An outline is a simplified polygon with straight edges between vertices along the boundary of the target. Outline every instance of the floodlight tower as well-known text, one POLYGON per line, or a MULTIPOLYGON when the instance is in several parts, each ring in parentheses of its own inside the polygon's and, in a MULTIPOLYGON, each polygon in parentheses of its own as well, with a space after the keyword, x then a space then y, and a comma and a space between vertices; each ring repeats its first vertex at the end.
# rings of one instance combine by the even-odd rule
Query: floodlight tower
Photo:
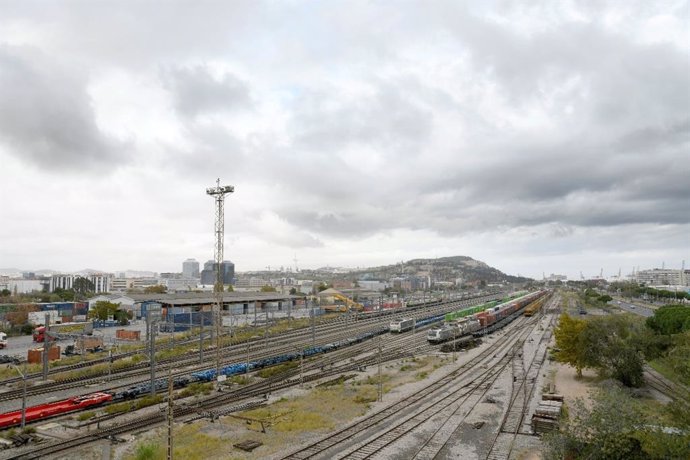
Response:
POLYGON ((222 318, 221 314, 223 301, 223 282, 224 274, 221 270, 223 259, 224 229, 224 201, 227 194, 234 192, 234 186, 229 185, 221 186, 218 177, 216 187, 207 188, 206 193, 215 198, 216 205, 215 216, 215 234, 216 238, 214 252, 214 256, 216 272, 216 282, 214 286, 214 290, 215 304, 213 310, 213 317, 216 340, 216 380, 220 389, 220 358, 221 354, 220 349, 221 342, 220 337, 222 318))

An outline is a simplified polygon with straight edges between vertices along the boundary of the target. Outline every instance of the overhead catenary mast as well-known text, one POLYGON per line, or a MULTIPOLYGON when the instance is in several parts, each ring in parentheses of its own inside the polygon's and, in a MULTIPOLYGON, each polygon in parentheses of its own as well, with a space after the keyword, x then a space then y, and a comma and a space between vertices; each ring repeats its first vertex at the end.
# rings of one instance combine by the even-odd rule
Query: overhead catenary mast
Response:
POLYGON ((216 378, 220 389, 220 368, 221 344, 220 335, 222 320, 223 289, 224 287, 223 279, 225 274, 221 271, 223 260, 224 228, 224 200, 226 195, 234 192, 234 186, 229 185, 221 186, 218 178, 216 187, 207 188, 205 193, 214 197, 216 205, 215 212, 215 234, 216 238, 214 250, 214 255, 216 274, 216 281, 214 287, 214 292, 215 302, 213 310, 213 319, 216 338, 216 378))

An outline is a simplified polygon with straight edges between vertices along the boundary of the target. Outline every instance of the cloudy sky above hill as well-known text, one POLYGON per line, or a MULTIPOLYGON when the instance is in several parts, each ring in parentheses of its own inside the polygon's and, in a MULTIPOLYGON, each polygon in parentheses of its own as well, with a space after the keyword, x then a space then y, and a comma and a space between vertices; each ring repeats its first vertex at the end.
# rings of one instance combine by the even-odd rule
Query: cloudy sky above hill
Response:
POLYGON ((218 179, 237 188, 226 200, 226 255, 240 271, 296 264, 300 267, 384 265, 419 257, 469 255, 509 273, 540 277, 542 272, 590 275, 661 266, 679 268, 684 258, 690 266, 690 15, 688 1, 553 2, 271 1, 85 1, 37 2, 20 0, 0 2, 0 267, 177 271, 188 256, 204 261, 213 257, 213 201, 204 191, 218 179))

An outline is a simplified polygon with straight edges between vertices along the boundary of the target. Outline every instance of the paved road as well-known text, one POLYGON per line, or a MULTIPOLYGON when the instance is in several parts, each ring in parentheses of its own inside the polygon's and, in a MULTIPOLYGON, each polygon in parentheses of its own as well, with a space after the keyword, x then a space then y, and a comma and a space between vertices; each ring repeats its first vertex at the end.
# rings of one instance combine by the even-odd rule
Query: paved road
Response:
POLYGON ((610 303, 626 311, 642 316, 646 317, 650 317, 654 315, 654 310, 651 309, 644 306, 637 305, 629 302, 617 299, 613 299, 610 303))

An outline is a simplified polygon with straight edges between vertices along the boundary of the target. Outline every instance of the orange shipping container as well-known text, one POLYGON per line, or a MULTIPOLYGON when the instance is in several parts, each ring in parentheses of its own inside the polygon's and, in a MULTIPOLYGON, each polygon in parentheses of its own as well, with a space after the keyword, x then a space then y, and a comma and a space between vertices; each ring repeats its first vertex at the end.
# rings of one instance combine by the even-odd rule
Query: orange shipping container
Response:
MULTIPOLYGON (((43 359, 43 348, 37 348, 35 349, 29 349, 27 359, 29 363, 41 363, 43 359)), ((49 353, 49 361, 60 360, 60 346, 51 346, 49 353)))
POLYGON ((116 338, 122 340, 131 340, 136 341, 140 340, 140 336, 141 332, 139 331, 130 331, 122 329, 116 331, 116 338))

